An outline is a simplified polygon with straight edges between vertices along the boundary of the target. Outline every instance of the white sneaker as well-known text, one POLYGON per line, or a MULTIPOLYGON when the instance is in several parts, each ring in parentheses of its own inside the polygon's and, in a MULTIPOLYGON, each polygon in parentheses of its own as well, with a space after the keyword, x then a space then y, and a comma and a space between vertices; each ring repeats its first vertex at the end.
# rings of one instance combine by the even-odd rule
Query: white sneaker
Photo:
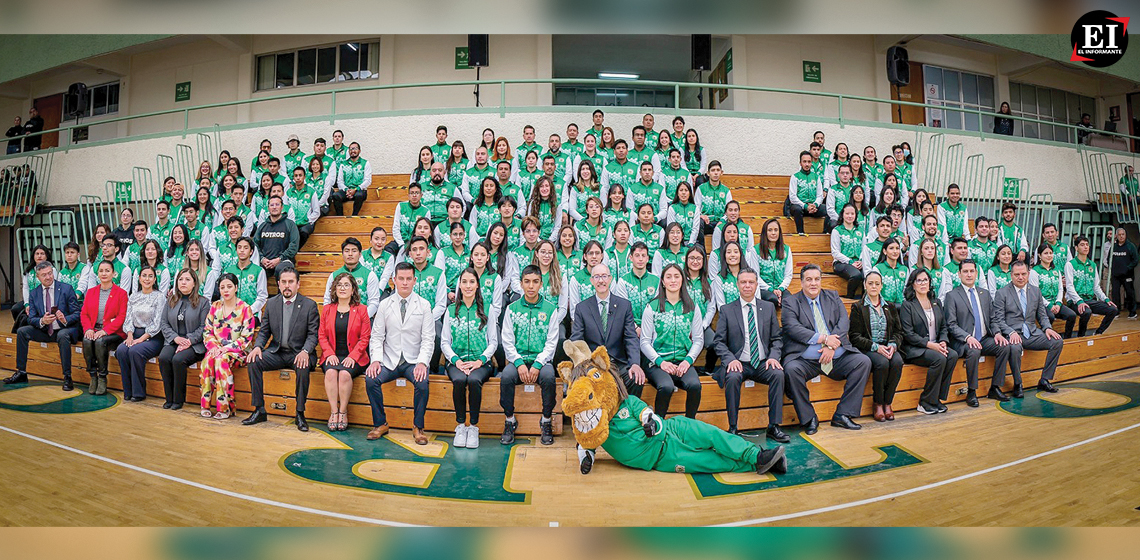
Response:
POLYGON ((939 411, 936 409, 928 409, 924 404, 920 402, 917 407, 917 411, 924 414, 929 415, 935 414, 939 411))
POLYGON ((467 427, 463 424, 458 424, 455 430, 455 434, 453 442, 454 447, 459 448, 467 447, 468 435, 467 427))
POLYGON ((475 449, 479 447, 479 430, 478 426, 472 425, 467 427, 466 434, 467 439, 466 442, 466 447, 470 449, 475 449))

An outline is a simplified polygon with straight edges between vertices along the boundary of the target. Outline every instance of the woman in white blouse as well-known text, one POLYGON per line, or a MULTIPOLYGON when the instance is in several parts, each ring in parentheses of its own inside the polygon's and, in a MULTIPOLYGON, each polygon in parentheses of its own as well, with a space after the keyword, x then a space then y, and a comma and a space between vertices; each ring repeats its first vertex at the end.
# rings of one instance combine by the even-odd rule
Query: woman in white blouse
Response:
POLYGON ((160 332, 162 306, 166 299, 163 292, 156 286, 157 278, 155 267, 145 263, 139 270, 138 279, 138 289, 129 296, 126 316, 122 329, 127 335, 123 343, 118 346, 115 352, 122 378, 124 401, 137 402, 145 400, 146 395, 145 372, 146 363, 157 356, 163 347, 163 338, 160 332))

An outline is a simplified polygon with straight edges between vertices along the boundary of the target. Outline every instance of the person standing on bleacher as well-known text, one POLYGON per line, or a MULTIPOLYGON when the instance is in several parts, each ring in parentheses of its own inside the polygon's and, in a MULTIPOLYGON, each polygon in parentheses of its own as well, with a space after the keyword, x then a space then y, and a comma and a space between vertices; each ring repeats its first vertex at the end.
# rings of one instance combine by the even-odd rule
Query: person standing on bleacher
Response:
POLYGON ((16 372, 4 380, 4 384, 24 383, 28 381, 26 370, 29 345, 30 341, 43 342, 55 342, 58 346, 63 376, 63 391, 73 390, 71 375, 71 345, 79 340, 79 334, 81 306, 71 285, 61 281, 57 282, 55 269, 50 262, 45 261, 35 265, 35 273, 40 282, 40 287, 30 291, 27 312, 28 324, 16 330, 16 372))

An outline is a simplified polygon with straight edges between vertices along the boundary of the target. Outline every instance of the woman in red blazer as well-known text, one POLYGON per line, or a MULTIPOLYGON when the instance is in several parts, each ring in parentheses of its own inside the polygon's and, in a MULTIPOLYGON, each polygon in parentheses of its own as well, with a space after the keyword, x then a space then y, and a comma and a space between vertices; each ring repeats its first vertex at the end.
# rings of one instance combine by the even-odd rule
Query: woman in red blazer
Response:
POLYGON ((347 408, 353 384, 352 379, 363 374, 369 364, 368 349, 371 332, 371 324, 366 306, 361 303, 360 289, 354 276, 347 272, 341 272, 334 280, 330 288, 329 303, 323 307, 320 320, 319 339, 323 360, 321 365, 325 375, 325 387, 331 410, 328 426, 330 431, 342 431, 347 429, 347 408))
POLYGON ((122 329, 127 314, 128 294, 114 282, 115 269, 111 261, 103 261, 98 264, 97 273, 99 284, 89 289, 85 295, 81 316, 81 322, 84 333, 83 340, 83 352, 91 379, 88 393, 101 396, 106 393, 109 354, 123 341, 126 336, 122 329))

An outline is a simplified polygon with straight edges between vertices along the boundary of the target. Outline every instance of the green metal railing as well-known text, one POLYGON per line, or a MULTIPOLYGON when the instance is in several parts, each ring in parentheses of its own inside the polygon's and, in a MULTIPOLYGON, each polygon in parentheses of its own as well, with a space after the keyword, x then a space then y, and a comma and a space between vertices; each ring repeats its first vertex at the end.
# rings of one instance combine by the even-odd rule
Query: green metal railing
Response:
POLYGON ((1123 192, 1118 188, 1130 163, 1118 161, 1111 162, 1106 154, 1097 152, 1082 152, 1081 157, 1082 170, 1084 174, 1088 199, 1092 201, 1100 212, 1116 213, 1121 223, 1140 223, 1140 209, 1138 209, 1136 197, 1123 192))

